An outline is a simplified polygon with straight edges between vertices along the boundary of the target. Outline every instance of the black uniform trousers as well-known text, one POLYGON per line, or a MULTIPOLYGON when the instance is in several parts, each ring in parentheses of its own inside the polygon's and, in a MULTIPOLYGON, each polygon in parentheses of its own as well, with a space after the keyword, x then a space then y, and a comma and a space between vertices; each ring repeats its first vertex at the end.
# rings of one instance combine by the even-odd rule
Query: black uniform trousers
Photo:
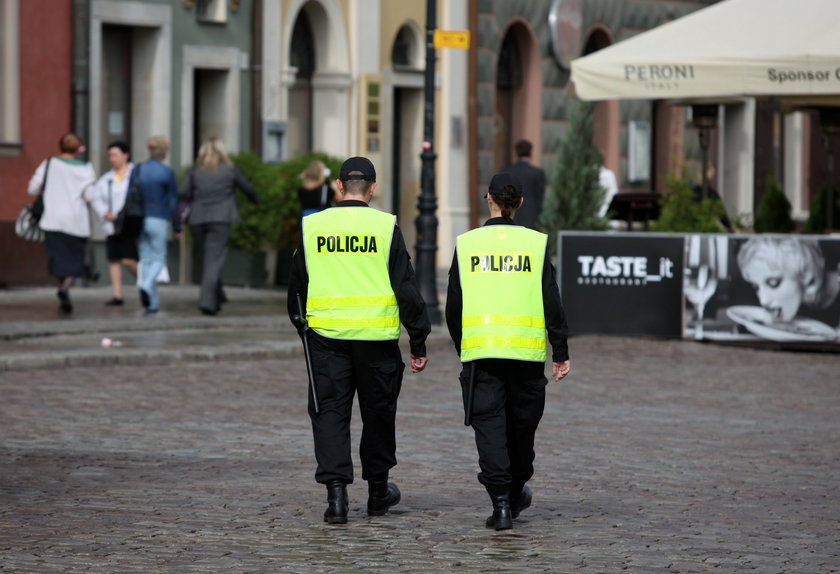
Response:
MULTIPOLYGON (((476 361, 474 400, 471 423, 474 430, 481 472, 477 475, 479 482, 489 488, 505 486, 518 490, 533 476, 534 446, 535 433, 544 412, 546 379, 544 372, 544 363, 504 359, 481 359, 476 361)), ((460 377, 464 401, 466 406, 471 364, 465 362, 460 377)))
POLYGON ((354 481, 350 429, 354 396, 357 392, 363 427, 360 444, 360 457, 363 479, 368 480, 382 476, 397 464, 396 455, 395 422, 398 398, 401 388, 404 366, 397 340, 368 341, 329 339, 309 330, 313 372, 318 396, 320 413, 315 415, 311 391, 309 395, 309 412, 312 424, 317 468, 315 476, 317 482, 324 483, 337 479, 349 484, 354 481))

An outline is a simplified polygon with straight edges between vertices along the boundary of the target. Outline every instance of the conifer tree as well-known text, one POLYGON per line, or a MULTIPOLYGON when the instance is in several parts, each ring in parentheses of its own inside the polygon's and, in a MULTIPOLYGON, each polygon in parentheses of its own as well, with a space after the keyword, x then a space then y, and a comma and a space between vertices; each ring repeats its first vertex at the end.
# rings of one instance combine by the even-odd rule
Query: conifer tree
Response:
POLYGON ((754 230, 759 233, 775 232, 784 233, 793 231, 795 226, 791 216, 792 207, 776 179, 769 175, 766 181, 765 192, 756 211, 754 226, 754 230))
POLYGON ((558 230, 603 230, 607 228, 607 220, 597 214, 606 196, 606 189, 599 184, 599 171, 603 161, 599 150, 593 144, 593 111, 591 103, 581 102, 574 106, 570 115, 568 128, 560 142, 557 152, 550 188, 547 194, 539 223, 550 236, 550 245, 555 245, 554 238, 558 230))

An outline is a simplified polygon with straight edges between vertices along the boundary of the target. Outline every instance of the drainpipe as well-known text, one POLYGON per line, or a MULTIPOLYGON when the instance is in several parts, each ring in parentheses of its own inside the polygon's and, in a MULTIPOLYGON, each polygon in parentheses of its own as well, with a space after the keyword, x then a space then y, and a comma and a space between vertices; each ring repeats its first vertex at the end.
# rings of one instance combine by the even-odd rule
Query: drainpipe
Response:
MULTIPOLYGON (((90 34, 90 0, 72 0, 72 89, 71 112, 71 130, 79 136, 86 146, 89 145, 89 73, 90 63, 89 56, 90 34)), ((89 158, 89 149, 81 155, 86 162, 89 158)))
POLYGON ((258 156, 262 158, 262 70, 263 62, 262 39, 263 0, 253 0, 252 19, 251 73, 251 148, 258 156))
POLYGON ((477 104, 478 20, 478 11, 477 0, 469 0, 469 22, 468 26, 476 40, 470 41, 468 68, 468 125, 467 134, 469 150, 468 188, 469 200, 469 229, 478 227, 479 196, 476 192, 476 187, 478 183, 478 167, 477 117, 477 104))

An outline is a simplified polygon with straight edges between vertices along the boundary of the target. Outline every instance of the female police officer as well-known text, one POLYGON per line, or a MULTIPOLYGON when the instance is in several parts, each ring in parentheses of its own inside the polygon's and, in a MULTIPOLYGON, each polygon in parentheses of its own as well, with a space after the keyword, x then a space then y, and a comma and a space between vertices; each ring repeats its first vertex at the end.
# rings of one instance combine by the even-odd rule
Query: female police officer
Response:
POLYGON ((467 415, 475 432, 480 470, 477 480, 484 485, 492 500, 493 511, 485 526, 499 530, 512 528, 512 519, 531 504, 531 491, 525 484, 533 476, 534 436, 544 410, 546 378, 544 372, 546 353, 546 330, 552 346, 552 376, 559 382, 570 370, 565 316, 548 253, 546 235, 515 224, 512 218, 523 202, 522 184, 511 174, 503 171, 493 177, 486 198, 491 217, 484 226, 459 236, 450 272, 446 310, 447 325, 464 366, 460 376, 467 415))

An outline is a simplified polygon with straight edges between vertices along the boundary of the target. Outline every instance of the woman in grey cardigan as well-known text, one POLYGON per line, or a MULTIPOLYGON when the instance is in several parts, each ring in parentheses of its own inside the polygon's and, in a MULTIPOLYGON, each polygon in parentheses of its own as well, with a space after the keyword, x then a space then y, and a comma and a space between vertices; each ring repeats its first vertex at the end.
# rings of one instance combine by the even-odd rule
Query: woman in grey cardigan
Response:
POLYGON ((196 163, 180 186, 179 195, 185 197, 192 195, 192 207, 187 221, 197 246, 202 262, 202 273, 199 308, 204 315, 215 315, 227 299, 222 286, 220 275, 227 254, 230 226, 240 220, 235 195, 237 186, 255 205, 259 203, 255 189, 228 157, 221 141, 216 138, 209 138, 203 142, 199 150, 196 163))

